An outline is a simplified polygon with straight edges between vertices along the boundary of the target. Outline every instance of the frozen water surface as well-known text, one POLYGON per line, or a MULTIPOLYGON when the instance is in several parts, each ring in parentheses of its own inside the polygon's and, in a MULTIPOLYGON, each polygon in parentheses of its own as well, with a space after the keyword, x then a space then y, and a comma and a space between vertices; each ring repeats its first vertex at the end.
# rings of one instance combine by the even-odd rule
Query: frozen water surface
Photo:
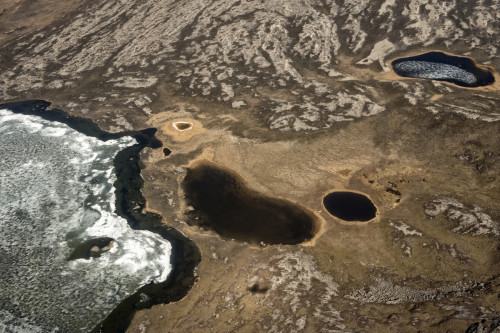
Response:
POLYGON ((476 82, 476 77, 469 72, 457 66, 447 64, 425 61, 406 61, 394 65, 394 67, 397 71, 401 72, 410 77, 421 78, 444 80, 453 80, 463 82, 472 85, 476 82))
POLYGON ((128 137, 106 141, 84 135, 61 123, 47 121, 36 116, 22 115, 3 109, 0 113, 0 332, 86 332, 92 329, 110 313, 123 299, 137 291, 144 283, 165 281, 171 269, 170 262, 171 244, 153 232, 132 230, 125 219, 115 214, 115 198, 113 184, 116 180, 113 163, 114 156, 121 150, 136 143, 135 139, 128 137), (97 258, 68 260, 73 248, 84 241, 100 237, 114 238, 114 246, 97 258))
POLYGON ((456 56, 440 52, 429 52, 415 56, 400 58, 393 61, 392 66, 396 74, 405 77, 421 78, 435 80, 446 81, 464 87, 478 87, 488 85, 495 82, 495 78, 490 68, 486 67, 478 67, 471 58, 456 56))

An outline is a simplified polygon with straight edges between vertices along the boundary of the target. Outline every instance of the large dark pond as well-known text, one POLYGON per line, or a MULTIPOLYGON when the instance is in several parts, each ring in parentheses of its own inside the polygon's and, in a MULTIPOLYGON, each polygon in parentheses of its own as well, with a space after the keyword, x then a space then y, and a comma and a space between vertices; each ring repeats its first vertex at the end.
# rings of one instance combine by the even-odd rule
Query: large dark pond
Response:
POLYGON ((395 73, 403 77, 424 78, 433 80, 446 81, 464 87, 476 87, 488 85, 495 82, 495 78, 490 70, 477 67, 473 60, 469 58, 449 55, 441 52, 429 52, 424 54, 408 57, 396 59, 391 64, 395 73))
POLYGON ((327 211, 334 216, 345 221, 368 221, 372 219, 376 216, 377 209, 371 200, 364 195, 353 192, 333 192, 325 196, 323 200, 323 203, 327 211))
POLYGON ((192 206, 195 210, 189 213, 190 217, 190 223, 198 225, 215 231, 225 238, 232 238, 253 243, 280 244, 296 244, 311 239, 316 231, 316 224, 314 216, 300 207, 286 200, 269 197, 248 188, 238 176, 229 171, 210 164, 202 164, 188 170, 182 185, 186 195, 187 203, 192 206))

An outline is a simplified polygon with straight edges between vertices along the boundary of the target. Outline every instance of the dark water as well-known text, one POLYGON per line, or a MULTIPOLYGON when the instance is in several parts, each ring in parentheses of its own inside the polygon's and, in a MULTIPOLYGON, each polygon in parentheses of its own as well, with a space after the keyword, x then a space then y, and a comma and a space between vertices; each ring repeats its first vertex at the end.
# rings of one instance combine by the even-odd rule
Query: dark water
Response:
POLYGON ((164 156, 168 156, 173 152, 168 148, 163 148, 163 152, 164 156))
POLYGON ((476 66, 474 62, 470 58, 448 55, 441 52, 429 52, 424 54, 410 57, 400 58, 392 62, 392 66, 396 74, 404 77, 423 78, 434 80, 445 81, 464 87, 476 87, 488 85, 495 82, 495 78, 490 70, 484 70, 476 66))
MULTIPOLYGON (((175 229, 164 225, 160 216, 150 213, 142 213, 146 203, 141 191, 144 182, 140 174, 142 166, 139 154, 144 147, 159 148, 163 145, 154 137, 156 129, 149 129, 137 132, 126 132, 114 134, 103 131, 93 122, 88 119, 70 116, 60 109, 47 110, 49 102, 38 100, 29 101, 0 104, 0 109, 8 109, 16 113, 31 115, 35 115, 47 120, 64 123, 79 132, 105 141, 119 138, 123 136, 132 136, 137 140, 138 144, 125 148, 116 155, 113 162, 117 179, 114 184, 116 201, 115 206, 117 214, 126 219, 131 228, 137 230, 148 230, 159 234, 172 245, 171 259, 172 269, 166 281, 159 283, 151 283, 142 287, 134 294, 124 299, 92 332, 124 332, 130 324, 135 312, 141 309, 148 308, 155 304, 166 303, 179 300, 185 296, 193 284, 195 279, 193 272, 201 257, 198 249, 194 243, 175 229)), ((87 246, 76 249, 75 257, 87 258, 87 246)), ((98 244, 93 245, 106 245, 104 239, 98 239, 98 244)), ((97 240, 90 240, 88 245, 97 240)))
POLYGON ((367 197, 361 194, 353 192, 332 192, 324 197, 323 203, 328 212, 334 216, 346 221, 368 221, 374 218, 377 210, 372 201, 367 197))
POLYGON ((253 243, 280 244, 297 244, 312 238, 315 232, 315 221, 313 216, 298 206, 288 201, 265 196, 248 188, 239 177, 226 170, 208 164, 204 164, 188 170, 182 185, 185 192, 187 201, 195 210, 189 214, 191 223, 214 230, 225 238, 232 238, 253 243))

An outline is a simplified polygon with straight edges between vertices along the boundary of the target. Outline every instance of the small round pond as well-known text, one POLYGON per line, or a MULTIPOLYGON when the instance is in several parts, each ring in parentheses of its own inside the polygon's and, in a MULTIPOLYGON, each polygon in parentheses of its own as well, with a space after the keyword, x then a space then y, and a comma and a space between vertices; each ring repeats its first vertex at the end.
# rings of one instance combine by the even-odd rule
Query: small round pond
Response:
POLYGON ((371 200, 366 196, 360 193, 344 191, 338 191, 327 194, 323 199, 323 205, 330 214, 344 221, 359 221, 364 222, 369 221, 376 217, 377 209, 371 200))
POLYGON ((181 121, 176 121, 178 122, 174 122, 173 125, 174 128, 179 131, 183 131, 191 129, 193 126, 193 124, 189 122, 181 121))
POLYGON ((164 147, 166 148, 163 148, 163 153, 165 157, 169 156, 172 152, 172 150, 168 148, 164 147))

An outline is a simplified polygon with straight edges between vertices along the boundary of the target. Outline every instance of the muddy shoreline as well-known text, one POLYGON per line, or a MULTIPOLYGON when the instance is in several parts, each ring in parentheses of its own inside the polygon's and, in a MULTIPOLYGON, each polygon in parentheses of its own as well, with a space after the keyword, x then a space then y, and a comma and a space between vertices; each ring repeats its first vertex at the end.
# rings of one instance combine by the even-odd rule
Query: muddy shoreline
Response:
POLYGON ((111 133, 101 130, 92 120, 79 117, 72 116, 60 109, 48 109, 51 103, 43 100, 30 100, 26 101, 0 104, 0 109, 4 108, 20 114, 31 115, 36 115, 46 120, 64 123, 73 129, 83 134, 105 141, 126 136, 133 136, 139 142, 119 152, 114 159, 114 165, 117 179, 114 184, 116 200, 116 213, 126 219, 131 228, 137 230, 148 230, 158 234, 171 243, 172 251, 170 260, 172 269, 167 280, 159 284, 151 283, 142 287, 135 293, 123 300, 92 332, 125 332, 137 311, 151 307, 157 304, 163 304, 177 301, 184 297, 195 282, 194 269, 201 260, 200 251, 194 243, 177 230, 166 225, 163 221, 161 216, 149 212, 145 213, 146 201, 142 193, 144 181, 141 176, 142 165, 139 155, 143 148, 148 147, 155 149, 161 147, 162 143, 155 137, 156 129, 151 128, 140 131, 129 131, 118 133, 111 133))

